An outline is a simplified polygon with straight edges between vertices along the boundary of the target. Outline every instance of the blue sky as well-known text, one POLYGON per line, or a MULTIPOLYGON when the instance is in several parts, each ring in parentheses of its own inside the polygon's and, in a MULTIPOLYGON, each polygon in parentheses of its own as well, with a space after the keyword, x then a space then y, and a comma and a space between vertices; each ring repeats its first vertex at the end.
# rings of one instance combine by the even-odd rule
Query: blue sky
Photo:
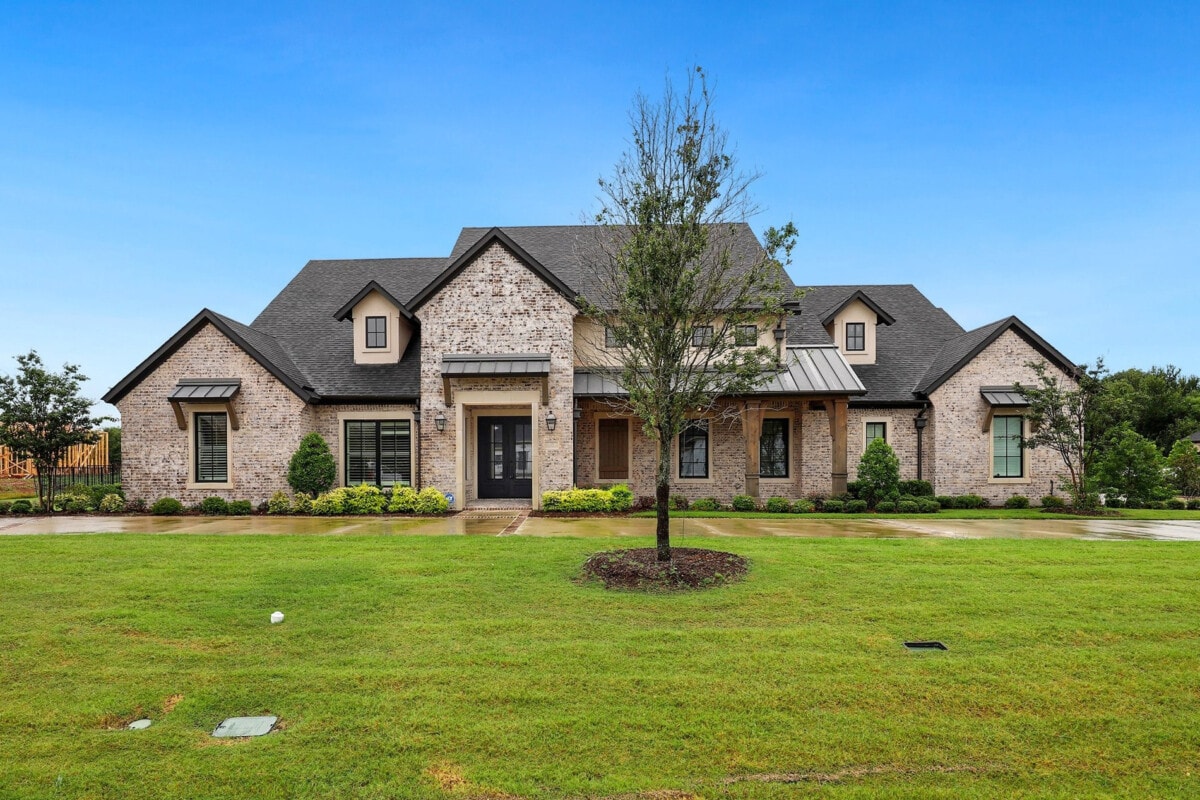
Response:
POLYGON ((595 208, 596 183, 626 147, 627 111, 636 90, 657 96, 668 72, 681 79, 690 64, 704 64, 717 83, 717 111, 745 165, 759 170, 757 230, 792 219, 801 233, 790 271, 796 283, 914 283, 968 328, 1015 313, 1076 361, 1103 355, 1112 368, 1172 364, 1200 373, 1195 306, 1200 295, 1200 3, 1101 3, 488 3, 458 4, 346 3, 69 4, 8 2, 0 13, 0 371, 12 371, 12 355, 36 347, 50 364, 79 363, 91 378, 86 391, 97 398, 205 305, 248 323, 309 258, 445 255, 462 225, 571 224, 595 208))

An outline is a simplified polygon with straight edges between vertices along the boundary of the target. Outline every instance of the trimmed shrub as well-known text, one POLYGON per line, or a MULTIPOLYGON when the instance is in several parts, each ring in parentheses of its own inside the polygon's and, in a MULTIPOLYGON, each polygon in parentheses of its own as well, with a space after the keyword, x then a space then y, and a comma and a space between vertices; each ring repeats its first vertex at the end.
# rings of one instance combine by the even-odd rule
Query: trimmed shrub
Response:
POLYGON ((247 500, 230 501, 227 505, 227 510, 230 515, 243 516, 251 514, 252 506, 251 501, 247 500))
POLYGON ((611 490, 601 489, 572 489, 563 491, 551 491, 543 493, 542 500, 542 508, 546 511, 569 512, 606 512, 612 510, 614 503, 614 498, 611 490))
POLYGON ((1186 501, 1176 498, 1166 500, 1166 507, 1171 510, 1184 510, 1188 507, 1186 501))
POLYGON ((1043 510, 1058 510, 1066 508, 1066 503, 1064 499, 1055 495, 1049 495, 1041 498, 1040 505, 1043 510))
POLYGON ((344 510, 346 514, 361 515, 382 514, 387 508, 388 500, 379 488, 370 484, 361 484, 357 486, 344 488, 344 510))
POLYGON ((928 497, 932 498, 934 493, 931 482, 924 480, 906 480, 899 483, 898 491, 902 494, 911 495, 917 497, 928 497))
POLYGON ((920 513, 920 508, 918 502, 914 500, 902 500, 897 505, 897 509, 898 513, 907 514, 911 514, 920 513))
POLYGON ((322 493, 312 500, 311 507, 311 513, 316 516, 330 516, 343 514, 345 510, 345 498, 342 488, 322 493))
POLYGON ((644 511, 652 509, 656 507, 656 498, 652 496, 638 496, 635 501, 632 510, 635 511, 644 511))
POLYGON ((836 499, 828 499, 830 500, 825 500, 822 506, 822 511, 828 513, 843 513, 845 506, 845 501, 836 499))
POLYGON ((319 433, 313 432, 303 437, 297 450, 290 459, 287 478, 289 484, 296 493, 304 493, 314 496, 328 491, 336 479, 336 462, 327 442, 319 433))
POLYGON ((93 507, 98 508, 102 500, 107 496, 111 494, 117 494, 123 501, 125 497, 124 492, 120 484, 99 484, 88 487, 93 507))
POLYGON ((847 483, 847 489, 846 494, 850 496, 850 499, 856 499, 859 497, 860 489, 860 481, 851 481, 847 483))
POLYGON ((199 505, 199 510, 206 515, 224 515, 229 513, 228 504, 226 500, 218 496, 211 496, 203 499, 199 505))
POLYGON ((935 499, 943 509, 950 509, 955 508, 955 499, 951 496, 936 496, 935 499))
POLYGON ((773 513, 789 513, 791 510, 791 504, 787 499, 780 497, 770 497, 765 504, 766 511, 773 513))
POLYGON ((98 508, 99 511, 105 513, 119 513, 125 510, 125 501, 121 496, 115 493, 110 493, 101 499, 98 508))
POLYGON ((395 513, 403 513, 410 514, 415 512, 418 494, 415 489, 410 486, 402 486, 394 488, 388 504, 388 511, 395 513))
POLYGON ((307 515, 312 513, 312 504, 313 500, 309 495, 301 493, 296 495, 293 499, 291 513, 299 515, 307 515))
POLYGON ((438 515, 447 513, 449 509, 449 503, 445 495, 436 488, 430 487, 421 490, 418 494, 415 512, 422 515, 438 515))
POLYGON ((1007 498, 1004 504, 1004 508, 1009 509, 1027 509, 1031 506, 1028 497, 1021 495, 1014 495, 1008 498, 1007 498))
POLYGON ((941 509, 940 505, 934 498, 925 496, 918 498, 917 502, 919 513, 925 514, 928 513, 938 513, 941 509))
POLYGON ((62 504, 62 510, 68 513, 85 513, 94 510, 94 506, 89 492, 87 495, 70 495, 63 499, 62 504))
POLYGON ((1187 510, 1200 510, 1200 498, 1192 498, 1187 501, 1187 510))
POLYGON ((1154 510, 1163 510, 1166 508, 1166 504, 1160 500, 1151 500, 1146 503, 1145 506, 1147 509, 1154 510))
POLYGON ((33 512, 33 503, 28 499, 18 499, 12 502, 10 510, 12 514, 28 514, 33 512))
POLYGON ((755 499, 748 495, 741 494, 735 496, 732 500, 732 510, 739 512, 748 512, 756 510, 755 499))
POLYGON ((877 502, 886 498, 893 492, 898 491, 900 480, 899 460, 894 451, 884 439, 878 438, 872 440, 867 446, 858 465, 857 495, 873 507, 877 502))
POLYGON ((886 500, 878 502, 875 510, 879 513, 886 513, 888 514, 896 512, 897 504, 895 501, 886 500))
POLYGON ((164 497, 156 501, 150 508, 151 513, 157 515, 178 515, 183 513, 184 509, 183 505, 179 500, 169 497, 164 497))
POLYGON ((981 496, 973 494, 965 494, 955 498, 955 508, 964 509, 977 509, 984 508, 987 504, 985 500, 981 496))
POLYGON ((131 512, 143 512, 147 511, 147 504, 145 498, 138 497, 127 502, 125 510, 131 512))
POLYGON ((685 496, 679 495, 671 495, 669 499, 669 505, 670 509, 683 511, 689 509, 689 501, 685 496))
POLYGON ((634 495, 627 485, 623 484, 618 484, 611 487, 608 491, 612 494, 611 510, 618 512, 627 512, 633 507, 634 501, 634 495))
POLYGON ((920 500, 917 496, 909 494, 901 494, 895 498, 896 503, 903 502, 917 502, 920 500))
POLYGON ((845 508, 847 513, 859 514, 867 512, 868 508, 866 500, 856 499, 847 502, 845 508))
POLYGON ((1140 509, 1145 507, 1145 506, 1141 499, 1134 497, 1127 497, 1124 502, 1124 507, 1131 509, 1140 509))
POLYGON ((717 511, 721 510, 720 503, 713 498, 702 498, 695 501, 691 504, 691 509, 697 511, 717 511))
POLYGON ((11 508, 12 502, 4 500, 0 500, 0 515, 4 515, 9 513, 11 508))
POLYGON ((267 506, 267 513, 274 515, 286 515, 291 511, 292 507, 291 501, 286 493, 281 490, 274 493, 268 501, 267 506))
POLYGON ((795 501, 792 505, 792 509, 793 513, 813 513, 816 509, 816 505, 810 500, 802 498, 795 501))

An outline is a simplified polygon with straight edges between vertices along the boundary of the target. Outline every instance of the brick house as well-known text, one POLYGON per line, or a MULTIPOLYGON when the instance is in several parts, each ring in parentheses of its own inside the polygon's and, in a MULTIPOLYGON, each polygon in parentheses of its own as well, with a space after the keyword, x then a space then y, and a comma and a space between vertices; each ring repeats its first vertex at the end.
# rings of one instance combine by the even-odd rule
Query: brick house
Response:
MULTIPOLYGON (((249 326, 204 309, 104 396, 122 412, 124 482, 130 497, 172 496, 191 503, 211 494, 260 501, 286 486, 287 463, 303 435, 316 430, 329 442, 338 462, 338 484, 434 486, 454 496, 455 507, 496 498, 527 499, 535 508, 546 490, 624 482, 638 495, 653 495, 655 445, 621 406, 621 389, 603 369, 611 343, 600 325, 582 315, 575 299, 588 296, 595 278, 584 257, 588 227, 463 228, 449 257, 310 261, 249 326)), ((746 331, 747 342, 777 349, 782 367, 751 396, 723 398, 673 444, 673 493, 728 501, 736 494, 795 497, 842 491, 869 439, 884 437, 900 456, 903 477, 929 479, 939 494, 977 493, 996 503, 1015 493, 1040 498, 1060 470, 1050 453, 1021 446, 1028 429, 1014 382, 1033 382, 1029 361, 1044 361, 1069 376, 1074 365, 1015 316, 967 332, 911 285, 818 286, 790 306, 788 315, 746 331)), ((747 225, 738 229, 735 251, 753 254, 761 247, 747 225)))

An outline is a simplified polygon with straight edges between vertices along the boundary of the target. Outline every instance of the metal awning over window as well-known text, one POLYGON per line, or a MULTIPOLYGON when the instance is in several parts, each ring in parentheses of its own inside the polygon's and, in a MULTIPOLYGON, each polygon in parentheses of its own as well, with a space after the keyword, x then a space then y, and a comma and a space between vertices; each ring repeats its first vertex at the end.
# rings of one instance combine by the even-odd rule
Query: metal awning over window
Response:
POLYGON ((550 354, 446 354, 442 360, 442 372, 444 396, 446 404, 451 403, 450 380, 456 378, 491 377, 499 378, 516 377, 540 377, 542 381, 542 390, 543 402, 548 402, 548 377, 550 370, 550 354))
POLYGON ((989 387, 981 387, 980 391, 984 400, 992 407, 1025 407, 1029 405, 1028 399, 1020 393, 1014 390, 1012 386, 989 387))
POLYGON ((186 419, 182 410, 182 403, 212 403, 225 405, 229 415, 230 427, 234 430, 239 429, 240 424, 232 402, 240 390, 241 380, 237 378, 209 378, 207 379, 181 379, 168 396, 168 400, 172 406, 180 431, 187 428, 186 419))

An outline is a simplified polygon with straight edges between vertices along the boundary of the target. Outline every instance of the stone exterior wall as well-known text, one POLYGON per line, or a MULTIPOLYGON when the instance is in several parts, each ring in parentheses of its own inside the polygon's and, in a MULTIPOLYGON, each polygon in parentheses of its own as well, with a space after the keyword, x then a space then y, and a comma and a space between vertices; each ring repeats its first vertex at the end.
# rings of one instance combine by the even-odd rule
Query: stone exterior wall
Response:
POLYGON ((1045 360, 1037 351, 1011 329, 1003 334, 974 359, 932 393, 930 398, 936 410, 936 427, 932 437, 936 443, 937 468, 934 483, 936 493, 945 495, 978 494, 997 505, 1012 495, 1025 495, 1035 502, 1049 493, 1051 480, 1060 488, 1063 465, 1057 455, 1044 448, 1026 451, 1026 477, 1019 479, 995 479, 991 477, 991 431, 983 428, 990 408, 980 395, 980 387, 1010 385, 1017 382, 1033 385, 1037 382, 1036 374, 1025 364, 1045 360))
POLYGON ((802 496, 828 496, 832 490, 832 439, 830 435, 829 418, 827 407, 816 411, 807 406, 800 416, 800 443, 802 450, 801 462, 803 467, 800 490, 802 496))
MULTIPOLYGON (((549 381, 549 409, 539 403, 534 412, 540 485, 534 487, 534 493, 570 487, 572 473, 573 335, 574 306, 523 264, 503 246, 495 242, 425 303, 417 312, 421 325, 421 403, 423 418, 431 422, 441 412, 447 418, 446 431, 438 432, 433 424, 422 425, 422 484, 446 490, 456 486, 457 442, 456 411, 443 395, 441 367, 443 353, 501 354, 506 353, 549 353, 551 358, 549 381), (552 410, 558 421, 554 433, 547 430, 545 420, 547 410, 552 410)), ((512 390, 511 379, 479 379, 489 391, 512 390)), ((466 391, 464 384, 456 382, 459 390, 466 391)))
MULTIPOLYGON (((409 404, 333 404, 331 405, 315 405, 310 408, 311 429, 321 434, 329 445, 338 466, 338 471, 334 485, 339 486, 344 485, 345 472, 342 436, 344 426, 339 424, 340 414, 356 414, 359 419, 368 418, 382 420, 402 418, 410 419, 416 406, 409 404)), ((413 466, 413 483, 417 485, 417 442, 416 427, 414 423, 412 440, 413 444, 412 460, 413 466)))
POLYGON ((302 436, 312 428, 312 413, 305 403, 213 326, 207 324, 117 403, 122 418, 122 481, 128 498, 144 498, 148 503, 168 495, 189 505, 211 495, 262 502, 279 489, 287 490, 286 467, 302 436), (228 452, 231 488, 186 488, 190 478, 189 438, 193 436, 192 405, 183 405, 189 429, 180 431, 167 397, 180 379, 241 378, 242 385, 233 405, 240 420, 240 429, 229 432, 228 452))

